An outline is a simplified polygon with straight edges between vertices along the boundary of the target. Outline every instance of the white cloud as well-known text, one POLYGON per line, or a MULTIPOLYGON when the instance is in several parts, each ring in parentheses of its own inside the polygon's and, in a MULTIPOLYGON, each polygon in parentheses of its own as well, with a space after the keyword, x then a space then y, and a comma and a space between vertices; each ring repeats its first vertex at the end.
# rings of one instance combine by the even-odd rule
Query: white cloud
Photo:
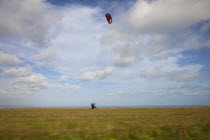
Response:
POLYGON ((113 57, 114 64, 117 66, 128 66, 132 64, 136 61, 136 57, 134 56, 125 56, 117 55, 113 57))
POLYGON ((47 77, 44 76, 44 75, 32 72, 30 67, 29 66, 25 66, 27 67, 13 68, 9 69, 4 71, 4 75, 13 77, 13 79, 5 86, 1 87, 0 93, 3 94, 22 94, 33 93, 41 91, 41 90, 53 88, 66 89, 73 90, 78 89, 81 87, 78 85, 73 85, 68 83, 60 84, 59 83, 51 84, 48 81, 47 77))
POLYGON ((50 87, 50 83, 49 85, 48 80, 44 75, 37 73, 33 72, 31 66, 27 64, 27 65, 20 67, 22 66, 16 67, 12 67, 10 68, 4 67, 3 71, 1 75, 8 79, 6 82, 8 82, 2 86, 1 93, 9 94, 22 93, 30 93, 39 91, 50 87), (8 78, 9 77, 11 78, 8 78))
POLYGON ((32 59, 36 61, 46 61, 50 59, 54 56, 55 56, 55 51, 45 51, 41 52, 41 53, 34 56, 32 56, 32 59))
POLYGON ((139 29, 139 31, 157 31, 162 32, 166 30, 178 29, 190 26, 193 24, 206 20, 210 19, 209 11, 210 7, 210 1, 208 0, 199 0, 201 1, 193 0, 157 0, 149 2, 145 0, 138 0, 129 12, 129 19, 130 23, 135 29, 139 29))
POLYGON ((198 92, 189 92, 191 93, 186 93, 183 95, 192 96, 197 96, 201 94, 198 92))
POLYGON ((151 92, 147 91, 142 91, 128 90, 123 90, 125 91, 121 91, 116 94, 119 95, 134 95, 143 94, 147 94, 151 92))
POLYGON ((114 50, 113 63, 117 66, 128 66, 134 63, 138 59, 139 53, 138 48, 127 46, 119 46, 121 47, 116 47, 114 50))
POLYGON ((51 68, 53 68, 62 73, 65 73, 77 75, 79 69, 84 67, 88 67, 95 63, 103 61, 105 53, 104 53, 107 47, 103 47, 100 43, 101 33, 107 30, 108 25, 104 16, 100 9, 96 7, 90 7, 75 5, 70 5, 60 10, 63 18, 60 22, 60 27, 58 27, 59 33, 51 42, 51 47, 50 49, 55 51, 56 53, 55 59, 49 64, 51 68))
POLYGON ((102 80, 109 76, 110 75, 111 75, 114 69, 113 67, 107 67, 103 70, 99 69, 91 69, 81 73, 81 76, 80 74, 79 79, 83 81, 98 80, 102 80))
POLYGON ((56 88, 65 89, 75 90, 80 89, 80 86, 78 85, 68 84, 70 83, 67 83, 63 84, 57 84, 51 85, 52 88, 56 88))
MULTIPOLYGON (((144 59, 141 58, 149 57, 165 51, 168 51, 173 49, 174 53, 170 53, 169 55, 188 50, 197 49, 210 46, 208 40, 199 41, 201 33, 194 32, 191 26, 201 22, 206 21, 210 19, 209 11, 210 7, 210 2, 207 0, 195 1, 197 0, 188 0, 184 1, 180 0, 157 0, 153 1, 139 0, 127 11, 122 11, 122 15, 118 14, 117 21, 110 28, 110 29, 103 33, 103 38, 102 36, 101 42, 111 47, 113 54, 112 59, 113 63, 117 66, 125 66, 127 67, 140 62, 144 59)), ((206 31, 208 28, 208 22, 203 27, 206 31)))
POLYGON ((182 85, 178 88, 186 89, 194 91, 196 90, 203 91, 210 91, 210 85, 206 84, 186 84, 182 85))
POLYGON ((74 85, 67 83, 65 85, 64 83, 64 88, 73 89, 80 89, 80 86, 78 85, 74 85))
MULTIPOLYGON (((186 41, 187 42, 185 43, 180 44, 180 41, 181 41, 185 42, 185 39, 184 41, 176 38, 176 40, 173 36, 166 34, 140 34, 142 33, 136 34, 131 32, 129 35, 130 37, 127 38, 122 41, 116 40, 113 44, 110 42, 113 46, 111 47, 112 51, 112 61, 114 65, 122 67, 128 67, 134 64, 139 63, 145 58, 150 57, 154 55, 160 55, 160 54, 169 56, 188 49, 188 50, 193 48, 193 46, 198 47, 200 48, 206 45, 208 43, 200 43, 196 45, 195 42, 192 47, 190 41, 186 41)), ((128 34, 122 30, 119 32, 123 37, 123 34, 128 34)), ((108 39, 113 37, 111 37, 107 37, 107 41, 108 39)))
POLYGON ((22 61, 14 55, 8 54, 7 54, 0 52, 0 65, 7 66, 14 66, 19 64, 23 62, 22 61))
POLYGON ((170 93, 170 92, 183 95, 194 96, 200 95, 209 94, 210 88, 210 86, 208 84, 194 83, 186 82, 184 83, 176 83, 170 84, 160 89, 160 91, 164 93, 165 92, 170 93))
POLYGON ((53 8, 51 4, 44 0, 23 0, 19 1, 15 0, 1 0, 0 3, 1 7, 0 12, 0 37, 4 38, 15 39, 20 39, 29 40, 34 43, 39 45, 39 47, 43 47, 48 40, 50 30, 51 30, 52 25, 55 25, 58 19, 57 13, 53 8))
MULTIPOLYGON (((200 71, 204 66, 197 64, 183 65, 179 65, 182 58, 177 55, 179 52, 203 47, 204 45, 209 46, 209 41, 198 42, 201 37, 201 32, 195 33, 188 27, 200 21, 200 18, 189 16, 189 18, 183 19, 179 15, 170 19, 167 14, 160 15, 161 10, 166 11, 171 2, 175 2, 176 12, 173 6, 169 14, 175 13, 184 7, 178 4, 183 2, 185 6, 189 2, 189 8, 195 2, 195 4, 202 5, 200 1, 197 2, 185 1, 167 1, 159 0, 148 3, 145 1, 139 1, 127 11, 121 10, 118 14, 113 12, 113 24, 107 24, 103 11, 96 7, 90 7, 75 5, 70 5, 63 7, 59 7, 59 11, 62 15, 62 19, 59 20, 60 26, 55 28, 60 31, 54 39, 50 38, 50 45, 47 49, 27 48, 27 44, 21 43, 17 45, 8 41, 9 47, 4 44, 0 45, 5 47, 0 49, 15 55, 22 59, 16 65, 21 63, 25 64, 29 61, 36 64, 33 68, 40 64, 46 67, 37 69, 47 74, 47 76, 33 72, 30 67, 21 67, 8 69, 4 69, 3 74, 5 77, 1 78, 6 81, 12 79, 7 88, 1 88, 1 91, 13 93, 19 92, 24 93, 33 92, 38 93, 42 90, 52 88, 53 93, 63 89, 66 91, 80 88, 80 86, 67 83, 69 81, 76 83, 88 84, 83 81, 100 80, 106 79, 105 83, 100 81, 92 82, 102 84, 99 90, 97 85, 93 87, 100 91, 102 86, 104 92, 108 92, 119 95, 133 95, 149 93, 154 93, 152 88, 159 88, 171 82, 178 83, 190 82, 200 76, 200 71), (98 68, 90 68, 80 71, 83 67, 96 66, 98 68), (114 73, 114 67, 103 67, 112 65, 117 66, 114 73), (145 6, 150 10, 144 12, 145 6), (146 15, 143 20, 141 19, 141 15, 146 15), (183 29, 186 27, 183 32, 175 29, 183 29), (134 90, 123 90, 129 87, 134 90), (155 13, 149 8, 153 8, 157 13, 155 13), (120 92, 113 93, 113 89, 120 92), (136 19, 141 21, 134 23, 136 19), (119 19, 121 15, 124 19, 119 19), (123 73, 126 69, 128 73, 123 73), (59 79, 57 75, 62 75, 59 79), (125 80, 121 80, 122 76, 125 80), (15 45, 15 50, 12 45, 15 45), (165 2, 166 6, 162 3, 165 2), (68 75, 70 75, 71 81, 68 75)), ((0 31, 0 37, 12 39, 21 38, 26 38, 34 42, 41 44, 45 43, 48 33, 52 28, 53 22, 57 17, 56 13, 55 18, 50 16, 56 12, 52 8, 50 4, 45 1, 37 0, 42 5, 49 6, 49 13, 44 6, 37 14, 37 7, 33 13, 30 5, 26 16, 21 16, 26 10, 25 9, 30 2, 23 0, 18 8, 17 16, 12 19, 6 17, 6 21, 0 21, 0 28, 7 27, 0 31), (38 21, 36 16, 31 16, 31 21, 36 20, 33 24, 26 23, 24 26, 21 24, 26 22, 25 17, 35 13, 41 18, 38 21), (6 25, 5 22, 16 22, 14 26, 6 25), (21 5, 25 2, 25 8, 21 5), (30 28, 33 32, 28 32, 30 28), (50 19, 45 21, 49 16, 50 19), (2 27, 1 23, 4 23, 2 27)), ((5 3, 9 3, 10 9, 14 9, 15 6, 10 6, 15 0, 11 0, 11 2, 3 1, 5 3)), ((184 91, 187 90, 176 85, 176 87, 167 87, 167 90, 178 87, 184 91)), ((86 90, 90 93, 90 87, 85 89, 81 89, 81 93, 86 90)), ((202 31, 207 31, 208 24, 206 24, 202 31)), ((188 14, 193 10, 189 9, 188 14)), ((12 15, 8 14, 12 17, 17 14, 12 15)), ((205 11, 205 8, 200 11, 205 11)))
POLYGON ((199 42, 196 40, 185 40, 187 41, 183 42, 183 46, 179 49, 179 51, 190 50, 195 49, 199 49, 205 47, 209 47, 210 49, 210 40, 206 40, 201 42, 199 42))
POLYGON ((125 71, 123 75, 123 79, 126 80, 132 79, 135 75, 135 74, 130 71, 125 71))
POLYGON ((18 77, 13 81, 12 82, 13 85, 17 85, 21 84, 19 85, 23 84, 24 86, 24 84, 35 85, 33 86, 40 85, 47 85, 47 81, 46 83, 47 78, 44 76, 40 74, 34 73, 28 76, 18 77))
POLYGON ((69 76, 67 75, 61 75, 59 79, 59 81, 64 82, 62 81, 67 81, 69 78, 69 76))
MULTIPOLYGON (((75 89, 79 89, 81 87, 78 85, 74 85, 67 83, 59 84, 61 83, 52 83, 54 84, 49 83, 50 79, 49 79, 45 76, 41 74, 33 72, 32 68, 31 66, 27 64, 27 65, 20 67, 22 66, 16 67, 4 67, 2 74, 0 76, 6 76, 5 78, 9 79, 5 81, 4 85, 1 86, 0 94, 6 94, 11 95, 15 94, 36 93, 41 91, 41 90, 54 88, 62 90, 63 89, 67 89, 71 90, 75 89)), ((69 78, 67 75, 64 75, 60 77, 60 80, 65 81, 69 78)), ((44 60, 46 59, 42 59, 40 60, 44 60)))
POLYGON ((32 70, 30 66, 28 64, 26 67, 12 68, 6 69, 3 71, 3 75, 7 76, 16 77, 22 77, 27 76, 31 74, 32 74, 32 70))
POLYGON ((17 77, 13 79, 12 80, 8 85, 9 86, 4 87, 1 89, 1 93, 5 94, 9 94, 30 93, 36 92, 49 87, 49 84, 46 77, 40 74, 35 73, 31 73, 30 75, 25 76, 25 75, 21 77, 17 77))
POLYGON ((174 90, 180 88, 180 86, 176 84, 168 84, 170 85, 166 85, 162 88, 160 89, 163 90, 174 90))
POLYGON ((150 91, 145 91, 135 90, 129 89, 127 90, 123 90, 113 93, 109 93, 104 96, 108 96, 117 97, 122 96, 131 96, 145 94, 153 93, 150 91))
POLYGON ((178 61, 181 56, 177 55, 179 56, 169 57, 166 59, 149 61, 145 63, 145 68, 140 72, 140 76, 147 78, 166 78, 172 80, 179 81, 183 81, 192 80, 198 78, 200 75, 200 70, 202 69, 202 65, 198 64, 194 64, 183 66, 178 65, 178 61))
POLYGON ((40 52, 40 53, 35 55, 31 57, 31 60, 37 64, 38 65, 43 65, 50 61, 51 60, 56 56, 56 52, 52 50, 47 50, 40 52))

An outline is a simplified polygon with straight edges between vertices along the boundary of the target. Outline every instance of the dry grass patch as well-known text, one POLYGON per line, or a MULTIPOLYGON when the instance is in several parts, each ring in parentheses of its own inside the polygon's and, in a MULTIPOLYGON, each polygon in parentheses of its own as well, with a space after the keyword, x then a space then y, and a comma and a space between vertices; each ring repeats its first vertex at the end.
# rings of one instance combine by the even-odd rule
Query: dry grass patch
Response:
POLYGON ((0 140, 9 139, 22 140, 22 139, 31 140, 46 140, 44 139, 57 140, 59 139, 64 140, 91 140, 95 139, 102 140, 120 140, 124 139, 129 140, 129 139, 138 140, 178 140, 202 140, 210 138, 210 107, 156 107, 152 108, 98 108, 94 110, 87 108, 71 108, 51 109, 53 108, 45 109, 0 109, 0 140))

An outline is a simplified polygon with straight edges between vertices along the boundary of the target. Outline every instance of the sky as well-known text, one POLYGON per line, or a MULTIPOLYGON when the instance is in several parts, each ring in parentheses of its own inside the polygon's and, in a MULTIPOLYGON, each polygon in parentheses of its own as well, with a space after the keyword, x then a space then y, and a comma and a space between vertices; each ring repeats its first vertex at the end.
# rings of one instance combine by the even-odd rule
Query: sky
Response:
POLYGON ((90 106, 91 102, 95 102, 97 106, 177 106, 188 105, 186 106, 210 105, 210 13, 209 15, 210 4, 210 0, 115 0, 23 0, 19 1, 15 0, 0 0, 0 106, 35 106, 40 107, 51 106, 55 107, 70 106, 90 106), (106 12, 112 15, 112 24, 108 24, 105 17, 106 12))

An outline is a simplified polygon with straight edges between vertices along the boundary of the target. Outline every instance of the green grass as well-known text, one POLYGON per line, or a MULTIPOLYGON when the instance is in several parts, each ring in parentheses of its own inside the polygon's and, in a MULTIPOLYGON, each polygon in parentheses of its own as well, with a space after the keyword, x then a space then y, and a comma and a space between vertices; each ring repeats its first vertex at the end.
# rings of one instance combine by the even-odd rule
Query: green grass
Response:
POLYGON ((0 140, 48 140, 46 139, 55 140, 126 140, 196 140, 205 140, 210 139, 210 107, 157 107, 151 108, 99 108, 92 110, 88 108, 50 109, 0 109, 0 140))

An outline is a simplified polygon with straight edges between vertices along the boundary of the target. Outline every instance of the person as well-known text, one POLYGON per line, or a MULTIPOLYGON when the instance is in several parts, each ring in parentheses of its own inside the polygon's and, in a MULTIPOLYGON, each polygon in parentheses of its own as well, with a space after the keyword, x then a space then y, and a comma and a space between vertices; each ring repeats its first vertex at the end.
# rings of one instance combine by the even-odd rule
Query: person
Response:
POLYGON ((92 109, 94 109, 94 104, 92 102, 91 105, 92 109))

